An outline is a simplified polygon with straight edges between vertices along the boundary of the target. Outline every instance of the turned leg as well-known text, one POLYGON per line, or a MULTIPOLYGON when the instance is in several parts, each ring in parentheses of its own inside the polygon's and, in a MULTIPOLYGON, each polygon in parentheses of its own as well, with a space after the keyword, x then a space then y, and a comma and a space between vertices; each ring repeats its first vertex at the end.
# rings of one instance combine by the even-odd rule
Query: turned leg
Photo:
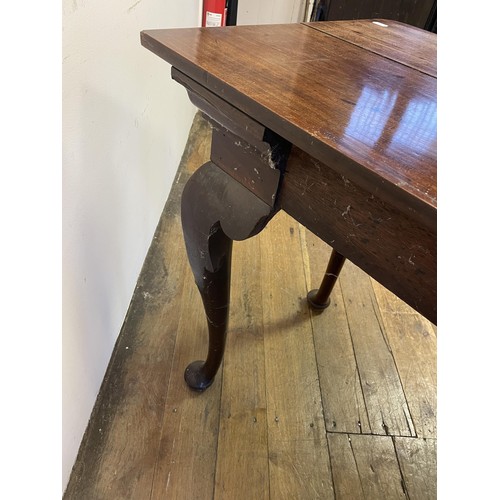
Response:
POLYGON ((212 162, 208 162, 195 172, 188 181, 183 192, 181 206, 181 217, 187 253, 194 277, 202 298, 207 319, 209 339, 208 352, 206 361, 195 361, 186 368, 185 380, 190 388, 201 392, 210 386, 220 366, 224 351, 227 329, 229 309, 232 241, 246 239, 258 233, 275 214, 274 210, 212 162))
POLYGON ((326 308, 330 305, 330 295, 336 282, 345 261, 345 257, 334 250, 332 250, 327 269, 319 289, 311 290, 307 295, 307 299, 310 306, 315 309, 322 310, 326 308))

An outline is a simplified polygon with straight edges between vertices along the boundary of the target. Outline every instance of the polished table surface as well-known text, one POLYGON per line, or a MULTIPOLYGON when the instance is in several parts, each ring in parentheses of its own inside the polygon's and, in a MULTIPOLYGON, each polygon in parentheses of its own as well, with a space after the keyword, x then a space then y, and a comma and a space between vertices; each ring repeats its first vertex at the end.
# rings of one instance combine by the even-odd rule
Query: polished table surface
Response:
POLYGON ((214 257, 196 262, 195 254, 203 251, 195 235, 198 230, 185 227, 205 223, 211 235, 219 220, 232 218, 223 231, 232 240, 253 236, 278 210, 283 209, 433 322, 437 323, 436 296, 437 143, 436 138, 436 35, 398 22, 385 20, 357 20, 297 24, 151 30, 141 32, 142 44, 172 65, 172 77, 187 88, 191 100, 211 119, 214 126, 211 161, 191 195, 186 194, 183 224, 190 262, 201 293, 206 271, 215 272, 214 257), (213 221, 193 222, 200 217, 190 210, 191 200, 207 197, 199 212, 205 216, 207 206, 214 203, 204 193, 212 190, 220 205, 213 221), (237 229, 228 228, 237 218, 246 218, 237 229), (238 195, 227 196, 228 186, 235 185, 238 195), (245 205, 229 202, 235 197, 245 199, 245 205), (256 207, 252 215, 247 215, 243 206, 256 207), (212 189, 212 182, 223 187, 212 189))

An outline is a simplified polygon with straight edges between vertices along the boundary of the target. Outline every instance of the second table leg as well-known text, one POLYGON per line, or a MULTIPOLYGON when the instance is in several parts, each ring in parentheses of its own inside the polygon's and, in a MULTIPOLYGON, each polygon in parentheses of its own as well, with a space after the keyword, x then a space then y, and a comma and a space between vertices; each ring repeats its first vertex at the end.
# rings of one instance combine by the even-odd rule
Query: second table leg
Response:
POLYGON ((311 290, 307 295, 307 299, 310 306, 315 309, 322 310, 326 308, 330 305, 330 295, 341 271, 345 261, 345 257, 333 249, 329 261, 326 271, 319 289, 311 290))

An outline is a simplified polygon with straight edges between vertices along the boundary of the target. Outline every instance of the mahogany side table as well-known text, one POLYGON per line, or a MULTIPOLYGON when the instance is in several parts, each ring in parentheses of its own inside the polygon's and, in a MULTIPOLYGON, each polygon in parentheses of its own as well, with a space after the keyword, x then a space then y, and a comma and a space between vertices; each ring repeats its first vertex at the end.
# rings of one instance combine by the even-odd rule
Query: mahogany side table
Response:
POLYGON ((328 304, 328 295, 346 257, 431 321, 436 323, 437 152, 436 131, 436 34, 394 21, 380 20, 356 20, 297 24, 148 30, 141 32, 141 44, 172 65, 172 78, 185 87, 192 102, 211 120, 213 131, 210 161, 199 168, 190 178, 183 193, 181 211, 183 230, 189 261, 205 307, 209 334, 208 359, 191 363, 185 371, 185 380, 192 389, 202 391, 210 385, 222 361, 228 322, 232 240, 243 240, 258 233, 282 209, 334 248, 322 287, 308 296, 312 306, 323 307, 328 304))

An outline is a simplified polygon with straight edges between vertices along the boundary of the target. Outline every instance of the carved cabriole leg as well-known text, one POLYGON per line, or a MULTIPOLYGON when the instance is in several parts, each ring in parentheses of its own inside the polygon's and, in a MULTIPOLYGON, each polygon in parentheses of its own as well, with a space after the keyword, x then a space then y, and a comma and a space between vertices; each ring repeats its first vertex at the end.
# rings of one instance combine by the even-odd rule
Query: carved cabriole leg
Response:
POLYGON ((211 160, 196 171, 187 183, 182 196, 181 217, 188 256, 204 305, 208 323, 209 337, 208 355, 206 360, 190 363, 185 372, 185 380, 191 389, 202 391, 211 385, 221 363, 226 339, 230 293, 230 276, 232 241, 246 239, 258 233, 279 209, 277 202, 279 190, 291 144, 189 77, 172 67, 172 78, 185 86, 192 102, 202 111, 212 124, 211 160))
POLYGON ((315 309, 320 310, 327 308, 330 304, 330 295, 337 280, 345 261, 345 257, 334 250, 332 251, 326 271, 319 289, 311 290, 307 295, 307 299, 310 306, 315 309))
POLYGON ((221 363, 224 351, 227 328, 229 307, 232 240, 245 240, 261 231, 276 211, 214 164, 210 161, 195 172, 186 184, 182 197, 181 214, 185 243, 190 264, 205 307, 209 333, 209 347, 206 361, 195 361, 188 366, 185 372, 185 379, 189 387, 195 390, 202 391, 211 385, 221 363))

